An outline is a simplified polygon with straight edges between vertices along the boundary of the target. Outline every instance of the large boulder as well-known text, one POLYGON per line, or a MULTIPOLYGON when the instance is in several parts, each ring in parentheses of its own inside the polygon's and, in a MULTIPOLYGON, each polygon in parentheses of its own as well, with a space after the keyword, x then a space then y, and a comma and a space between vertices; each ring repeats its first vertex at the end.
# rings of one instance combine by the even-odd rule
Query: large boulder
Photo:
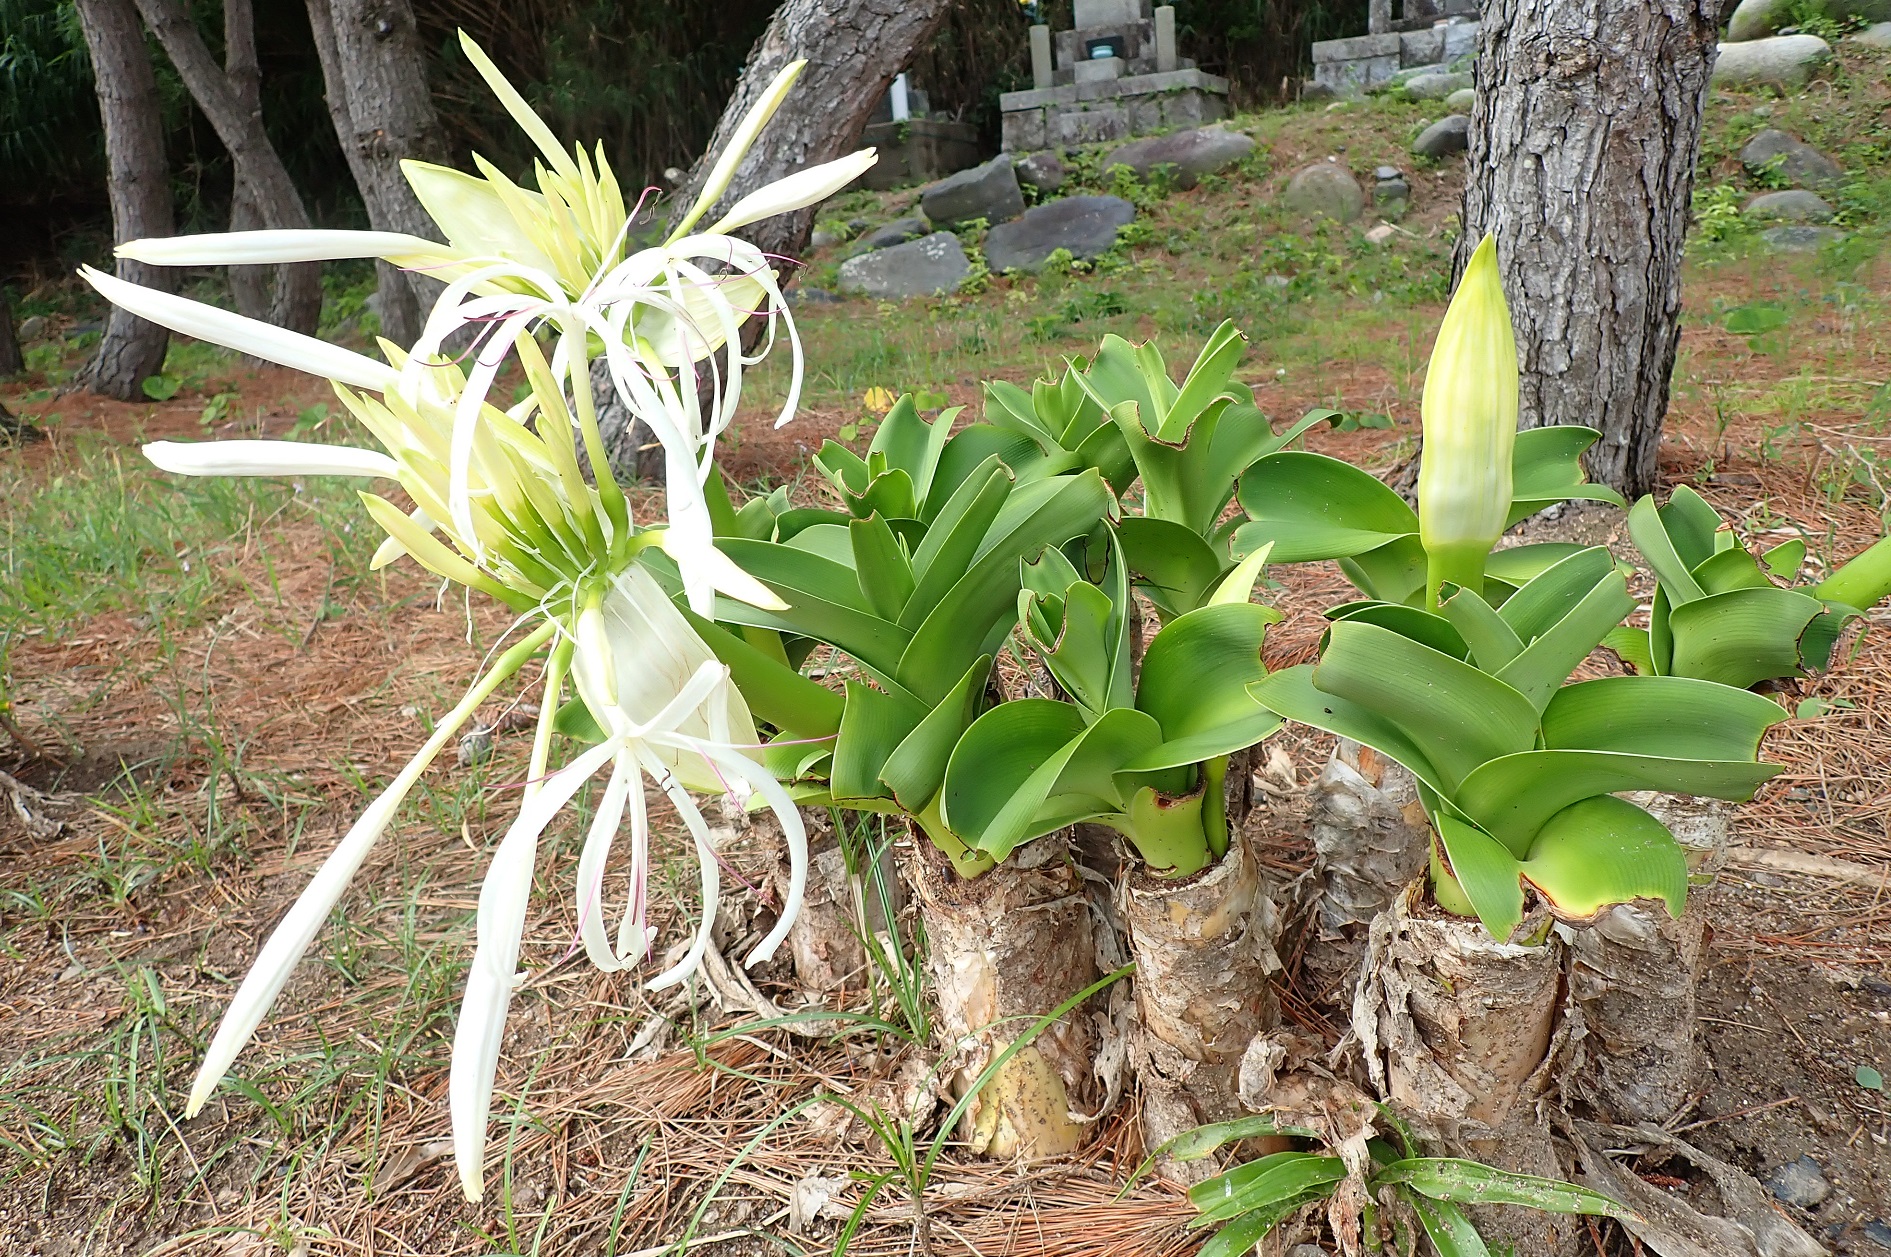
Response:
POLYGON ((888 248, 920 238, 930 233, 932 229, 924 217, 912 216, 895 220, 877 227, 859 239, 857 252, 868 252, 888 248))
POLYGON ((1837 162, 1797 137, 1783 131, 1769 128, 1758 133, 1741 149, 1740 157, 1747 169, 1756 175, 1765 172, 1775 173, 1796 184, 1818 186, 1835 184, 1843 179, 1844 170, 1837 162))
POLYGON ((1365 195, 1351 171, 1335 161, 1322 161, 1305 167, 1295 173, 1282 196, 1282 206, 1291 212, 1310 218, 1326 217, 1345 223, 1357 219, 1364 210, 1365 195))
POLYGON ((970 264, 956 235, 941 231, 915 241, 861 254, 842 263, 839 269, 839 286, 843 292, 889 299, 897 299, 951 292, 970 275, 970 264))
POLYGON ((1018 217, 1026 209, 1009 153, 1001 153, 991 161, 953 175, 930 186, 922 194, 921 207, 926 218, 935 225, 949 228, 981 219, 994 225, 1018 217))
POLYGON ((1794 189, 1761 194, 1751 199, 1742 210, 1747 217, 1765 220, 1796 223, 1823 223, 1831 221, 1835 213, 1834 208, 1817 194, 1809 191, 1794 189))
POLYGON ((1031 154, 1015 164, 1015 170, 1020 183, 1032 186, 1044 193, 1053 193, 1060 189, 1067 175, 1065 166, 1058 154, 1050 150, 1031 154))
POLYGON ((1405 82, 1404 89, 1409 98, 1420 100, 1442 100, 1461 90, 1473 88, 1473 76, 1469 73, 1440 72, 1415 76, 1405 82))
POLYGON ((1208 127, 1177 131, 1130 142, 1112 151, 1104 161, 1105 169, 1117 165, 1127 166, 1145 180, 1159 167, 1172 166, 1176 186, 1185 189, 1194 187, 1201 176, 1221 169, 1245 158, 1256 147, 1252 137, 1218 127, 1208 127))
POLYGON ((1826 41, 1814 35, 1797 34, 1721 44, 1712 73, 1712 82, 1730 86, 1768 85, 1785 88, 1803 87, 1820 67, 1830 60, 1832 51, 1826 41))
POLYGON ((1436 159, 1467 150, 1470 119, 1466 114, 1452 114, 1426 128, 1412 144, 1412 151, 1415 155, 1436 159))
POLYGON ((1466 87, 1453 92, 1444 99, 1444 106, 1453 113, 1467 113, 1475 106, 1476 96, 1474 88, 1466 87))
POLYGON ((1877 51, 1891 51, 1891 21, 1882 21, 1847 36, 1841 42, 1877 51))
MULTIPOLYGON (((1728 42, 1747 42, 1775 35, 1781 30, 1795 24, 1794 10, 1800 6, 1797 0, 1741 0, 1728 21, 1728 42)), ((1881 22, 1891 18, 1891 0, 1825 0, 1818 7, 1826 17, 1840 21, 1859 19, 1871 22, 1881 22)))
POLYGON ((987 265, 994 273, 1010 270, 1036 271, 1060 248, 1080 260, 1097 257, 1114 245, 1120 229, 1135 217, 1135 208, 1130 202, 1114 196, 1074 196, 1056 200, 1031 208, 1021 218, 992 228, 983 245, 987 265))
POLYGON ((1842 240, 1845 233, 1830 226, 1793 224, 1773 227, 1760 232, 1760 238, 1772 253, 1815 253, 1827 245, 1842 240))

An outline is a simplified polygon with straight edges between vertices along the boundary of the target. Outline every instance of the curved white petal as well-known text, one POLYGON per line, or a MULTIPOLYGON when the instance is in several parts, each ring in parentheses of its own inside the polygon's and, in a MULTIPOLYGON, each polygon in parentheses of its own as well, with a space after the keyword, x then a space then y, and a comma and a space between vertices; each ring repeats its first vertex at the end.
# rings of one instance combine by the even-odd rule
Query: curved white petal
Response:
POLYGON ((177 266, 258 265, 379 257, 403 265, 421 265, 453 258, 449 247, 417 236, 390 232, 304 229, 290 230, 270 229, 141 239, 118 245, 115 255, 156 265, 177 266))
POLYGON ((876 149, 867 148, 845 157, 802 170, 772 183, 744 197, 716 224, 707 229, 707 234, 725 234, 760 220, 817 204, 850 185, 877 161, 876 149))
POLYGON ((683 568, 693 568, 705 575, 715 591, 740 600, 761 609, 779 611, 789 609, 789 605, 765 585, 741 568, 711 543, 706 546, 695 544, 674 529, 662 529, 658 535, 659 546, 683 568))
POLYGON ((674 240, 688 232, 725 192, 757 136, 778 108, 806 64, 805 59, 799 59, 784 67, 745 116, 709 174, 696 201, 670 238, 674 240))
POLYGON ((305 442, 261 440, 224 440, 204 442, 159 441, 143 445, 143 454, 159 469, 176 474, 199 476, 281 476, 332 475, 398 479, 399 467, 395 460, 378 451, 305 442))
MULTIPOLYGON (((509 259, 538 271, 555 272, 556 266, 531 239, 487 180, 450 168, 410 159, 401 162, 402 170, 418 200, 458 250, 469 255, 509 259)), ((521 188, 519 195, 543 210, 543 196, 521 188)))
MULTIPOLYGON (((404 544, 391 535, 384 539, 370 560, 370 571, 376 571, 405 557, 410 553, 404 544)), ((408 514, 415 525, 429 534, 437 530, 438 526, 424 510, 416 508, 408 514)))
POLYGON ((78 273, 112 303, 140 317, 176 331, 257 357, 356 387, 381 392, 391 389, 397 378, 392 368, 358 353, 196 301, 133 284, 83 265, 78 273))

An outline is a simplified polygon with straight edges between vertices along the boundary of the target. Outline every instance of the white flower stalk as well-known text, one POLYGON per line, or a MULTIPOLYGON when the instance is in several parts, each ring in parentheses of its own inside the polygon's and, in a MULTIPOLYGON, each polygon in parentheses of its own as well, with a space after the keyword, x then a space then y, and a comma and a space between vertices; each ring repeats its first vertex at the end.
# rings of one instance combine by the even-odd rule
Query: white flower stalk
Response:
POLYGON ((1428 557, 1427 600, 1435 606, 1441 584, 1447 581, 1481 593, 1485 559, 1503 533, 1513 496, 1512 467, 1519 409, 1519 372, 1513 331, 1497 265, 1494 237, 1487 236, 1476 249, 1447 311, 1435 343, 1422 398, 1423 451, 1417 489, 1420 538, 1428 557))

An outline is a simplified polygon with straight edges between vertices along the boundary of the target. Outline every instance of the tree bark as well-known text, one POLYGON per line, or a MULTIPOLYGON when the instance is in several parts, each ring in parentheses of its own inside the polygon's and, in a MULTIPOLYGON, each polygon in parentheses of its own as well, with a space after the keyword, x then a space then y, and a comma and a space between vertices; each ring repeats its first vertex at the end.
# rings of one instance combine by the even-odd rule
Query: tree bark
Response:
MULTIPOLYGON (((182 0, 136 0, 138 10, 171 60, 185 86, 231 156, 238 188, 245 189, 263 226, 280 229, 306 229, 312 224, 289 174, 263 128, 260 111, 251 109, 236 85, 210 55, 182 0)), ((319 263, 304 263, 280 268, 268 320, 280 327, 312 335, 319 321, 322 298, 319 263)))
MULTIPOLYGON (((249 0, 224 0, 224 74, 244 111, 261 116, 261 74, 255 46, 254 9, 249 0)), ((272 315, 268 267, 234 266, 226 268, 232 297, 238 312, 252 318, 267 319, 272 315)), ((229 224, 230 231, 251 230, 263 225, 252 190, 246 180, 234 181, 229 224)))
POLYGON ((0 287, 0 377, 16 374, 24 369, 24 359, 14 324, 10 304, 4 289, 0 287))
MULTIPOLYGON (((115 242, 173 234, 174 224, 157 83, 132 0, 78 0, 77 9, 93 67, 105 139, 115 242)), ((82 378, 95 393, 123 400, 142 400, 141 381, 161 371, 168 345, 168 331, 113 306, 108 316, 100 346, 82 378)), ((166 270, 120 257, 114 271, 122 279, 168 292, 175 286, 166 270)))
POLYGON ((1586 456, 1591 476, 1632 498, 1652 491, 1678 338, 1683 248, 1722 0, 1486 0, 1479 37, 1477 83, 1456 271, 1462 271, 1483 234, 1495 232, 1521 360, 1521 427, 1579 424, 1600 430, 1603 438, 1586 456))
MULTIPOLYGON (((403 159, 443 162, 446 148, 444 133, 428 89, 425 61, 409 0, 307 0, 307 7, 323 69, 326 101, 339 139, 375 230, 398 232, 439 240, 441 234, 414 194, 399 166, 403 159)), ((426 315, 441 289, 439 284, 382 261, 376 265, 382 334, 400 345, 411 345, 419 338, 426 315)))

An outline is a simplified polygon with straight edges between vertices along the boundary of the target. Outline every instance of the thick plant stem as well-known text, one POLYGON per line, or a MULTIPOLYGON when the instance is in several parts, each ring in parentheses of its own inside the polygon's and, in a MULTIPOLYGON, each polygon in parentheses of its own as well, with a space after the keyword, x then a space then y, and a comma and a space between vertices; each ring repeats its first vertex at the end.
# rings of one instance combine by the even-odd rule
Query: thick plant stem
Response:
MULTIPOLYGON (((1465 1157, 1519 1172, 1558 1177, 1560 1173, 1544 1110, 1560 1054, 1559 1013, 1564 946, 1543 918, 1534 932, 1542 941, 1523 944, 1496 942, 1474 921, 1448 915, 1426 902, 1424 882, 1413 881, 1374 923, 1355 999, 1352 1021, 1374 1086, 1438 1153, 1465 1157)), ((1525 1210, 1509 1210, 1479 1221, 1485 1240, 1507 1240, 1518 1253, 1553 1254, 1562 1251, 1578 1232, 1570 1218, 1525 1210)))
MULTIPOLYGON (((1699 1062, 1694 1040, 1697 987, 1704 951, 1703 899, 1714 892, 1709 885, 1690 890, 1687 912, 1677 921, 1660 904, 1638 903, 1608 907, 1586 926, 1570 931, 1569 995, 1581 1031, 1575 1038, 1569 1090, 1603 1120, 1628 1125, 1666 1122, 1680 1110, 1693 1090, 1699 1062)), ((1648 795, 1633 800, 1656 815, 1688 852, 1691 872, 1702 881, 1718 873, 1729 843, 1731 807, 1719 801, 1648 795)))
MULTIPOLYGON (((959 877, 947 856, 920 834, 910 843, 905 872, 926 931, 929 969, 938 1005, 937 1025, 948 1060, 942 1079, 952 1094, 963 1096, 991 1060, 1041 1016, 1098 978, 1092 919, 1081 875, 1071 858, 1068 834, 1061 832, 1029 842, 1004 863, 974 879, 959 877)), ((1095 1026, 1080 1008, 1055 1023, 1007 1061, 968 1108, 962 1136, 978 1151, 994 1158, 1034 1159, 1065 1154, 1082 1144, 1095 1095, 1095 1026)))
POLYGON ((1411 773, 1370 748, 1343 738, 1313 788, 1309 830, 1316 860, 1303 888, 1310 909, 1303 963, 1317 990, 1344 1007, 1350 1005, 1353 984, 1372 922, 1425 867, 1431 831, 1411 773))
MULTIPOLYGON (((1178 879, 1157 878, 1139 870, 1126 877, 1122 904, 1137 969, 1134 993, 1142 1027, 1132 1050, 1141 1085, 1144 1144, 1150 1150, 1191 1127, 1241 1116, 1237 1079, 1241 1058, 1256 1037, 1278 1024, 1278 1007, 1268 977, 1281 967, 1275 949, 1279 924, 1271 889, 1246 841, 1237 834, 1224 857, 1193 877, 1178 879)), ((1198 1170, 1201 1178, 1217 1171, 1211 1160, 1173 1169, 1198 1170)))

